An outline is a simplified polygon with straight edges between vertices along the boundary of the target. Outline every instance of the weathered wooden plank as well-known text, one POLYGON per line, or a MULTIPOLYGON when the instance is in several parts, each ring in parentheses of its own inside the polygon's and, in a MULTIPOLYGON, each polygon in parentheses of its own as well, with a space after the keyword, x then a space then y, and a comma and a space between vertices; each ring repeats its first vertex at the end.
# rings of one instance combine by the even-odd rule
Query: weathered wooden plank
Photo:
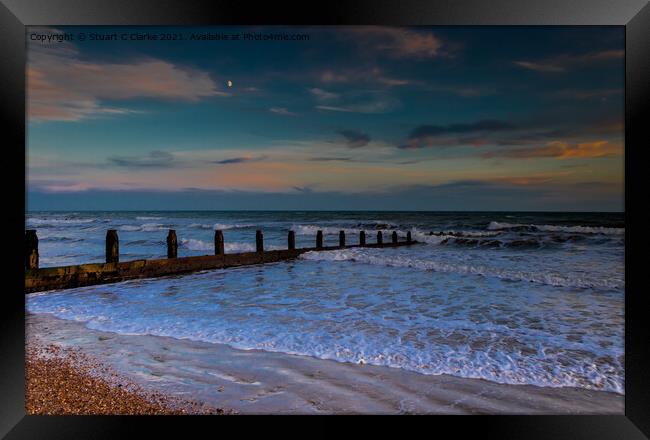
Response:
MULTIPOLYGON (((79 265, 44 268, 33 268, 25 271, 25 293, 111 283, 135 279, 148 278, 185 274, 199 271, 260 264, 284 261, 294 259, 303 253, 311 251, 323 251, 341 249, 337 246, 327 247, 261 251, 253 252, 173 258, 85 264, 79 265)), ((346 246, 346 248, 364 247, 371 248, 384 248, 408 245, 416 243, 416 241, 395 243, 358 245, 346 246)))

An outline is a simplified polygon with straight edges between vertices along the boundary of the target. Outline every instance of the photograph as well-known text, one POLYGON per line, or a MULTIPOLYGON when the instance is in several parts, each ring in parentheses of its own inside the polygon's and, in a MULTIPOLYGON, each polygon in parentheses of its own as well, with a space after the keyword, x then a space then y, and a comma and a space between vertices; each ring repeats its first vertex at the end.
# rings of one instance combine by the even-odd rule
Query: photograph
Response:
POLYGON ((626 415, 625 213, 626 31, 625 26, 260 25, 154 26, 29 25, 25 27, 25 413, 29 415, 244 415, 251 414, 626 415))

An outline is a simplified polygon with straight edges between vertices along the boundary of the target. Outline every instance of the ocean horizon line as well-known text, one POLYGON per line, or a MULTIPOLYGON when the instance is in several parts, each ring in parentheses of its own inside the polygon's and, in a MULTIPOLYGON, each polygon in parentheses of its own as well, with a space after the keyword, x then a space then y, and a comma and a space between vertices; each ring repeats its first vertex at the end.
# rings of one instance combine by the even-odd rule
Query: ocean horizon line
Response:
POLYGON ((314 212, 316 213, 321 212, 334 213, 339 212, 380 213, 485 213, 511 213, 515 214, 520 213, 533 214, 537 213, 550 214, 625 214, 625 211, 572 211, 542 210, 538 211, 530 210, 358 210, 342 209, 326 210, 304 209, 300 210, 296 209, 266 209, 262 210, 254 209, 174 209, 167 210, 155 209, 105 209, 101 210, 65 209, 44 209, 40 210, 25 210, 26 214, 45 212, 149 212, 156 212, 160 213, 173 212, 314 212))

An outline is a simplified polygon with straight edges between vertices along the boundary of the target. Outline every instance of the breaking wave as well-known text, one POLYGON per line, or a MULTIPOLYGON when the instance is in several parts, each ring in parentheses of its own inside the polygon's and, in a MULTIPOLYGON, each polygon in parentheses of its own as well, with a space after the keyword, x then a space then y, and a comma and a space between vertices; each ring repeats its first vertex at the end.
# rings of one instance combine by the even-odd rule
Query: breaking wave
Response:
POLYGON ((321 261, 350 261, 373 265, 396 267, 405 267, 438 272, 477 275, 485 277, 494 277, 514 281, 532 282, 560 287, 620 289, 625 285, 623 279, 613 278, 597 279, 588 274, 581 276, 569 276, 559 273, 554 273, 506 269, 475 264, 465 264, 407 257, 403 255, 387 255, 375 249, 341 249, 331 251, 309 252, 302 254, 299 258, 321 261))
POLYGON ((65 225, 84 224, 91 223, 102 220, 94 218, 89 219, 85 219, 65 218, 61 219, 53 218, 30 218, 25 221, 29 224, 42 225, 65 225))
POLYGON ((193 223, 189 225, 190 228, 194 228, 212 230, 218 230, 241 229, 253 227, 255 225, 239 224, 223 224, 219 223, 211 224, 197 223, 193 223))
POLYGON ((503 223, 492 221, 487 228, 489 230, 518 230, 531 231, 554 232, 579 233, 590 234, 621 235, 625 233, 625 228, 605 227, 575 226, 540 225, 528 224, 519 224, 503 223))
MULTIPOLYGON (((214 251, 214 243, 196 239, 190 239, 182 238, 179 243, 181 248, 197 251, 208 251, 212 254, 214 251)), ((230 242, 224 242, 224 250, 229 253, 246 252, 252 252, 256 250, 255 245, 250 243, 230 242)), ((285 249, 281 246, 265 245, 265 249, 273 250, 285 249)))
POLYGON ((162 231, 167 229, 164 224, 156 223, 147 223, 140 225, 123 225, 118 228, 122 231, 130 231, 151 232, 162 231))
POLYGON ((294 225, 290 228, 295 231, 297 235, 311 235, 315 236, 318 231, 322 231, 324 235, 337 235, 340 231, 344 231, 348 235, 358 235, 361 231, 365 231, 366 233, 371 235, 380 231, 384 234, 391 233, 396 230, 399 234, 406 235, 406 230, 397 229, 394 225, 386 224, 376 224, 369 227, 364 227, 367 225, 351 227, 323 226, 319 225, 294 225))

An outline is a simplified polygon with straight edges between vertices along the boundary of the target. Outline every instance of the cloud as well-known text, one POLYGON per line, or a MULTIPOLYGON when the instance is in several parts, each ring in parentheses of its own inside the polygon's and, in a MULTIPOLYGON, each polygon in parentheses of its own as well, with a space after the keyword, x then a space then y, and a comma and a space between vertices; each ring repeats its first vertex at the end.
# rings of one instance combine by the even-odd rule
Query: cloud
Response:
POLYGON ((450 87, 447 89, 451 92, 463 97, 479 97, 495 95, 497 92, 495 88, 491 87, 450 87))
POLYGON ((615 59, 620 59, 624 58, 625 54, 625 50, 606 50, 604 51, 596 52, 583 55, 575 58, 579 61, 586 62, 600 61, 615 59))
POLYGON ((352 161, 352 158, 346 157, 313 157, 308 160, 310 161, 321 162, 342 161, 352 161))
POLYGON ((378 68, 375 68, 370 70, 369 74, 366 75, 368 78, 380 84, 392 87, 397 86, 405 86, 413 83, 413 81, 408 79, 392 77, 388 75, 382 70, 378 68))
POLYGON ((553 141, 541 146, 525 148, 517 148, 487 152, 482 155, 485 158, 496 158, 496 157, 521 159, 526 158, 554 158, 558 159, 581 158, 602 158, 606 157, 619 156, 623 153, 623 149, 622 145, 618 143, 614 143, 604 140, 599 141, 576 143, 571 143, 560 141, 553 141))
POLYGON ((326 101, 335 100, 339 98, 340 96, 339 94, 333 93, 320 88, 310 88, 309 90, 310 92, 317 100, 322 101, 326 101))
POLYGON ((348 101, 337 105, 319 105, 315 106, 316 109, 325 111, 351 113, 374 114, 379 114, 392 112, 401 106, 401 102, 398 100, 389 96, 374 93, 357 96, 353 96, 345 99, 348 101))
POLYGON ((443 126, 437 125, 422 125, 414 129, 410 137, 413 138, 425 136, 434 136, 449 133, 465 133, 481 131, 486 131, 509 130, 516 128, 511 124, 503 121, 495 120, 482 120, 474 123, 460 123, 443 126))
POLYGON ((351 36, 353 41, 362 46, 367 50, 374 50, 395 58, 432 58, 441 55, 442 41, 429 30, 416 30, 412 28, 400 27, 368 26, 362 26, 345 31, 351 36))
POLYGON ((411 83, 412 82, 406 79, 402 79, 386 77, 380 76, 382 77, 377 77, 377 81, 383 84, 390 86, 398 86, 407 85, 411 83))
POLYGON ((95 62, 82 59, 76 47, 70 43, 61 43, 61 46, 47 47, 30 44, 28 53, 27 80, 27 108, 29 121, 77 121, 88 118, 129 114, 136 111, 122 106, 109 106, 104 101, 127 100, 137 98, 145 98, 192 102, 211 96, 227 96, 228 94, 218 90, 216 84, 207 72, 178 65, 164 60, 153 58, 137 59, 121 63, 95 62))
MULTIPOLYGON (((413 81, 405 78, 397 78, 385 73, 383 70, 377 67, 361 68, 347 69, 335 72, 330 70, 325 70, 318 75, 317 80, 325 84, 367 83, 372 83, 389 87, 402 86, 413 84, 413 81)), ((322 93, 324 90, 316 88, 310 90, 316 97, 321 99, 325 97, 322 93)), ((332 99, 339 96, 330 96, 327 98, 332 99)))
POLYGON ((556 99, 585 100, 598 99, 605 100, 611 96, 621 95, 622 97, 624 90, 621 88, 613 88, 609 89, 587 89, 583 90, 577 89, 565 89, 550 93, 549 97, 556 99))
POLYGON ((177 165, 175 156, 171 153, 163 151, 151 151, 147 156, 117 156, 109 157, 108 160, 111 164, 119 167, 134 168, 170 168, 177 165))
POLYGON ((370 141, 370 136, 364 133, 358 131, 352 130, 340 130, 338 133, 342 135, 346 140, 348 147, 352 148, 356 148, 366 146, 370 141))
POLYGON ((293 186, 292 189, 298 192, 305 194, 310 194, 314 192, 314 191, 311 187, 305 186, 299 187, 301 186, 293 186))
POLYGON ((413 83, 419 85, 418 89, 434 92, 443 93, 447 93, 466 98, 474 98, 494 95, 498 93, 496 87, 488 86, 472 86, 450 85, 436 85, 424 83, 413 83))
POLYGON ((212 163, 223 165, 234 164, 247 163, 260 161, 264 160, 267 156, 260 156, 256 157, 248 156, 241 157, 237 157, 226 159, 214 161, 212 163))
POLYGON ((73 181, 63 180, 33 179, 29 179, 28 186, 30 191, 37 191, 47 193, 76 193, 86 191, 93 189, 91 185, 86 183, 73 181))
MULTIPOLYGON (((443 125, 421 125, 412 130, 406 141, 397 148, 405 150, 414 150, 433 147, 466 146, 483 147, 479 150, 460 150, 458 154, 464 157, 478 156, 485 159, 500 158, 520 159, 535 158, 554 158, 558 159, 581 158, 599 158, 619 156, 623 154, 622 140, 613 136, 622 134, 622 123, 618 121, 606 121, 600 124, 582 127, 545 129, 535 127, 534 123, 516 125, 505 121, 488 119, 470 123, 462 123, 443 125), (589 140, 587 136, 597 137, 595 141, 589 140)), ((405 161, 401 164, 417 163, 423 158, 415 158, 417 162, 405 161)))
POLYGON ((571 68, 578 66, 587 65, 593 63, 624 58, 624 50, 606 50, 602 51, 589 53, 579 55, 571 54, 563 54, 538 61, 519 60, 512 62, 517 66, 534 71, 548 73, 559 73, 564 72, 571 68))
POLYGON ((427 147, 466 144, 478 145, 488 143, 485 139, 480 136, 466 136, 458 137, 458 135, 479 134, 493 133, 494 132, 515 130, 516 126, 507 122, 496 120, 482 120, 472 123, 460 123, 445 125, 421 125, 415 128, 409 136, 405 144, 399 146, 400 149, 418 149, 427 147))
POLYGON ((338 73, 327 70, 320 74, 320 81, 324 83, 345 83, 351 81, 350 76, 342 73, 338 73))
POLYGON ((271 107, 273 108, 269 108, 269 112, 280 115, 291 116, 297 116, 297 113, 289 111, 287 108, 281 107, 271 107))
POLYGON ((401 106, 400 101, 390 96, 385 92, 379 90, 363 91, 358 90, 349 92, 344 95, 339 93, 335 93, 321 88, 311 88, 309 90, 319 104, 315 106, 315 109, 332 112, 355 113, 376 114, 387 113, 401 106))
POLYGON ((522 176, 500 177, 490 179, 489 181, 498 184, 503 184, 515 186, 523 186, 542 185, 551 183, 557 179, 558 175, 554 175, 528 176, 522 176))
POLYGON ((471 85, 449 84, 446 85, 419 80, 405 80, 402 82, 398 80, 399 85, 411 85, 414 89, 423 91, 447 94, 451 94, 465 98, 475 98, 495 95, 499 92, 496 86, 488 85, 483 86, 471 85))
POLYGON ((553 73, 560 72, 564 72, 566 69, 562 66, 552 64, 544 63, 539 63, 524 61, 515 61, 514 64, 518 66, 526 69, 535 71, 540 72, 549 72, 553 73))

